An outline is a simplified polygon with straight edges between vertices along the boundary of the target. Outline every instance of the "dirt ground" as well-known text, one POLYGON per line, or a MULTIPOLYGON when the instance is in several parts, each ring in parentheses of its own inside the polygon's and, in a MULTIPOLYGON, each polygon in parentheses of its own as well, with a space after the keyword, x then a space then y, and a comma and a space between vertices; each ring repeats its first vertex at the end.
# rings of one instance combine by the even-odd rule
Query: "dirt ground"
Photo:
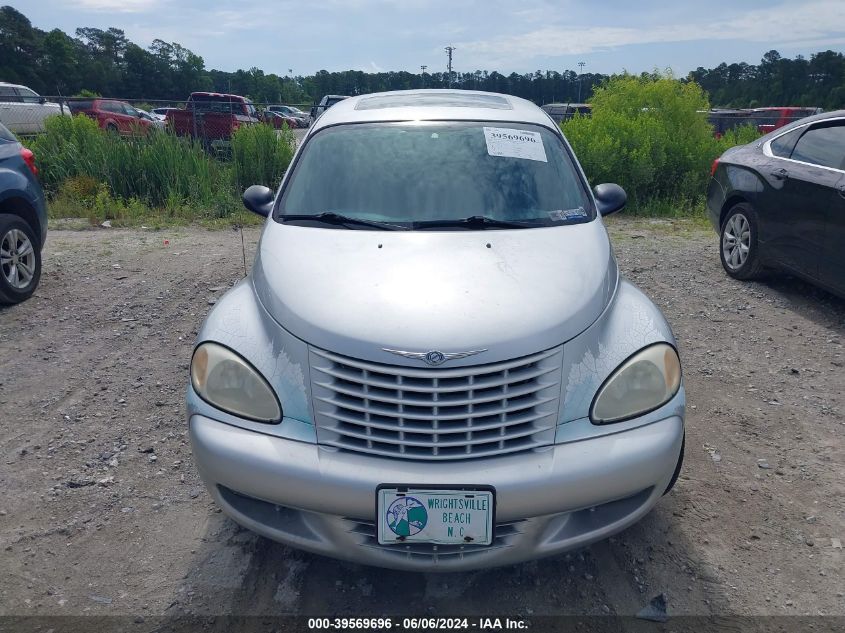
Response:
MULTIPOLYGON (((238 232, 197 229, 51 231, 40 289, 25 305, 0 309, 0 570, 0 615, 131 615, 135 617, 192 614, 510 614, 636 614, 655 596, 666 593, 669 614, 845 615, 845 349, 845 302, 797 280, 783 278, 745 284, 728 279, 718 263, 715 234, 690 222, 640 221, 611 217, 611 231, 622 271, 662 307, 677 335, 685 370, 688 400, 686 464, 677 487, 649 516, 617 537, 569 555, 501 569, 449 575, 416 575, 357 566, 294 551, 238 528, 215 509, 194 470, 182 409, 193 337, 212 302, 245 273, 238 232)), ((259 230, 244 231, 249 265, 259 230)))

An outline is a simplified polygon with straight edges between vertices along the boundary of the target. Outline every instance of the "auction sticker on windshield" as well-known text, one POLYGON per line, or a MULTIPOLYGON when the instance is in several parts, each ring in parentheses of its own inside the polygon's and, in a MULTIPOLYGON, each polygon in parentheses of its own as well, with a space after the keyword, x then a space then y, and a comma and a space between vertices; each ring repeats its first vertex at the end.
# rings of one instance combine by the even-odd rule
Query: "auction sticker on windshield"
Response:
POLYGON ((547 162, 547 158, 541 134, 537 132, 506 128, 490 127, 484 126, 484 133, 488 154, 492 156, 508 157, 547 162))
POLYGON ((379 487, 377 491, 377 507, 378 543, 385 545, 416 543, 490 545, 493 536, 494 496, 493 490, 468 489, 460 490, 395 487, 379 487))

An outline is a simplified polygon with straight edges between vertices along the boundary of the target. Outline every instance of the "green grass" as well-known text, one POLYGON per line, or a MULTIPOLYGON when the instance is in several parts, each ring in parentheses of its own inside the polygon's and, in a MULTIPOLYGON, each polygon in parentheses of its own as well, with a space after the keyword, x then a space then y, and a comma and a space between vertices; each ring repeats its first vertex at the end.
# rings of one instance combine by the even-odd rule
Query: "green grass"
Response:
POLYGON ((125 138, 100 130, 94 121, 82 116, 56 117, 46 120, 46 132, 27 144, 34 151, 44 187, 49 199, 50 217, 55 218, 85 218, 94 226, 110 219, 112 226, 162 226, 198 223, 214 226, 261 223, 261 218, 244 210, 240 198, 242 190, 251 183, 276 187, 294 154, 294 137, 290 131, 277 132, 268 126, 257 125, 241 128, 233 135, 231 160, 223 160, 206 152, 199 143, 161 131, 125 138))

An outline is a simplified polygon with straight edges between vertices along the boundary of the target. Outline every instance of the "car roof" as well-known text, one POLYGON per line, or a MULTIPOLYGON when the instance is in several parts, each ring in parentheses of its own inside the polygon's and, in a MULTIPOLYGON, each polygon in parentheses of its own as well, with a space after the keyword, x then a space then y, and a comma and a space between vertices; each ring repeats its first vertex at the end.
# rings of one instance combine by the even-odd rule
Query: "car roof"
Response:
POLYGON ((815 110, 819 108, 812 106, 770 106, 768 107, 763 107, 753 108, 749 110, 753 112, 768 111, 795 110, 815 110))
POLYGON ((779 135, 789 130, 799 126, 803 126, 808 124, 835 118, 845 118, 845 109, 843 109, 809 116, 798 119, 762 137, 766 139, 770 137, 779 135))
POLYGON ((752 143, 757 147, 761 147, 763 143, 776 137, 784 134, 795 128, 818 122, 824 121, 828 119, 845 118, 845 110, 838 110, 800 118, 793 121, 764 135, 752 143))
POLYGON ((24 88, 27 90, 31 90, 32 92, 36 92, 33 90, 29 86, 25 86, 22 84, 16 84, 10 83, 7 81, 0 81, 0 86, 6 86, 9 88, 24 88))
POLYGON ((312 128, 315 133, 318 129, 339 124, 373 122, 422 120, 491 121, 533 123, 558 131, 557 127, 547 114, 532 102, 513 96, 489 92, 442 89, 424 89, 375 93, 348 98, 332 106, 319 117, 312 128))
POLYGON ((190 97, 199 96, 222 97, 226 97, 234 100, 247 101, 248 99, 241 95, 203 91, 195 91, 190 94, 190 97))
MULTIPOLYGON (((0 123, 0 142, 6 143, 7 142, 18 142, 18 141, 14 134, 9 130, 5 126, 1 121, 0 123)), ((2 85, 1 81, 0 85, 2 85)))

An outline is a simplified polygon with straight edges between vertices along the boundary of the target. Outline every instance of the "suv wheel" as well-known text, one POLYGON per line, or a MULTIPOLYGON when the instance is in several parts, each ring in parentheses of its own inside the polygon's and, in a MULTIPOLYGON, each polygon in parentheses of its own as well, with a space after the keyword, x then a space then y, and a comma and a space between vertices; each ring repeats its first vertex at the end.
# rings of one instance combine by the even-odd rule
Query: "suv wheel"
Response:
POLYGON ((729 276, 741 280, 749 280, 760 276, 763 270, 758 245, 758 224, 756 214, 751 206, 746 203, 740 203, 731 208, 723 221, 720 233, 720 257, 723 267, 729 276))
POLYGON ((17 216, 8 214, 0 214, 0 303, 17 303, 30 297, 39 283, 41 271, 41 254, 38 242, 32 229, 26 222, 17 216))

